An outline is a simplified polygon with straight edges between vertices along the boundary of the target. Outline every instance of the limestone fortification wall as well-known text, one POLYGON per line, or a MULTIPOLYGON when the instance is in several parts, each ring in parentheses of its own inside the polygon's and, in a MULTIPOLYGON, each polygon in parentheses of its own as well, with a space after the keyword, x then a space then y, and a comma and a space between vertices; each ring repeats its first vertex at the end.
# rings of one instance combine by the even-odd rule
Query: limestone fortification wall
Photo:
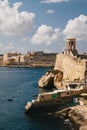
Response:
POLYGON ((63 72, 63 79, 66 80, 72 81, 75 80, 80 80, 84 79, 86 67, 86 60, 85 59, 81 59, 73 56, 62 54, 58 54, 56 58, 55 66, 54 69, 57 69, 63 72))

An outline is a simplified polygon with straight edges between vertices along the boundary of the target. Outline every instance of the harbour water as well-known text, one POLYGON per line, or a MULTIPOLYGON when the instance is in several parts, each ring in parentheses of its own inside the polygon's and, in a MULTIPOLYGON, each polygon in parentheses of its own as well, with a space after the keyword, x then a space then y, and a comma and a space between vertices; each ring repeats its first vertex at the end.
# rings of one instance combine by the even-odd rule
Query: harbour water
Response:
POLYGON ((27 101, 31 101, 34 97, 35 98, 39 91, 40 91, 37 84, 39 79, 49 68, 14 68, 0 67, 0 130, 69 130, 74 130, 74 129, 71 123, 67 121, 64 122, 61 118, 57 117, 48 116, 42 115, 34 116, 36 115, 29 116, 24 114, 24 108, 27 102, 27 101))

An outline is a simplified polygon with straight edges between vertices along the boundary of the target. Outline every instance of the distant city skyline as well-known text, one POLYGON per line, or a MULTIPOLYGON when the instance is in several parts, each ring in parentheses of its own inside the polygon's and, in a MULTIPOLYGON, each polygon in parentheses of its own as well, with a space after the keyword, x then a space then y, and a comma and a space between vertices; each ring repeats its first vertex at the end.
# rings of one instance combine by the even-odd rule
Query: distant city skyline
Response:
POLYGON ((64 51, 66 43, 66 38, 76 38, 77 42, 77 48, 79 53, 87 52, 87 0, 80 1, 78 0, 26 0, 0 0, 0 54, 10 52, 17 52, 25 53, 28 51, 37 51, 52 52, 60 52, 64 51))

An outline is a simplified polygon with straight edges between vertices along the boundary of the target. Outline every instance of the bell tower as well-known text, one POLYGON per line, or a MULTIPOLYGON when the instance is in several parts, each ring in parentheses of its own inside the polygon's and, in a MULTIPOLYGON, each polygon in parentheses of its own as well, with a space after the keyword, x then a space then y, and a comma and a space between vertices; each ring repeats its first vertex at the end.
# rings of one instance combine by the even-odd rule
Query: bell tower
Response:
POLYGON ((70 39, 66 39, 66 47, 65 54, 68 55, 73 55, 74 56, 78 54, 78 51, 76 49, 76 39, 74 38, 68 38, 70 39))

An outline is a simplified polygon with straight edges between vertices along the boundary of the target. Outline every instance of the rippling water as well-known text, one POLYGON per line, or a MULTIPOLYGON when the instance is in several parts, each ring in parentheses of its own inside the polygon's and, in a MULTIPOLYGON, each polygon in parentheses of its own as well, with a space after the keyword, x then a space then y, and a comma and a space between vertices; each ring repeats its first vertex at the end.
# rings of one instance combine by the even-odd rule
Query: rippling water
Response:
POLYGON ((24 114, 24 108, 28 100, 29 101, 31 100, 38 94, 39 90, 37 85, 39 78, 49 69, 47 68, 7 68, 1 67, 0 70, 0 130, 62 130, 73 129, 70 127, 72 126, 60 121, 62 120, 59 118, 47 116, 40 115, 38 116, 29 116, 24 114))

